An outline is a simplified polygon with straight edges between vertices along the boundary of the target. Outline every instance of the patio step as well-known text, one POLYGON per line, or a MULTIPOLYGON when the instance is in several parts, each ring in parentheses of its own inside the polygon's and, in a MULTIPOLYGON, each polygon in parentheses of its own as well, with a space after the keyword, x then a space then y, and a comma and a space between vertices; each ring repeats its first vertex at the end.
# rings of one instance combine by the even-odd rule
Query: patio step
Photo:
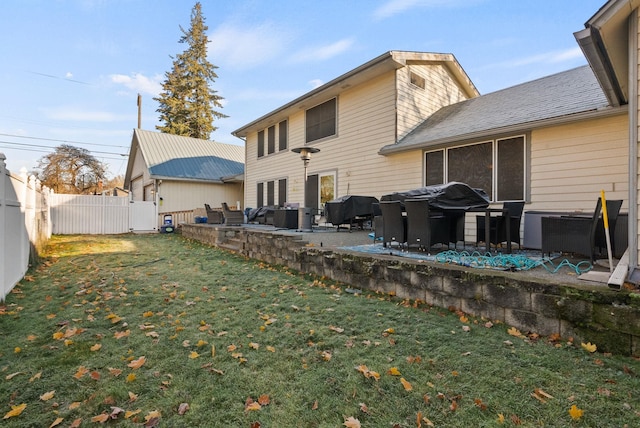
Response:
POLYGON ((229 238, 223 243, 216 245, 220 248, 227 250, 237 252, 241 252, 244 248, 244 246, 243 241, 237 238, 229 238))

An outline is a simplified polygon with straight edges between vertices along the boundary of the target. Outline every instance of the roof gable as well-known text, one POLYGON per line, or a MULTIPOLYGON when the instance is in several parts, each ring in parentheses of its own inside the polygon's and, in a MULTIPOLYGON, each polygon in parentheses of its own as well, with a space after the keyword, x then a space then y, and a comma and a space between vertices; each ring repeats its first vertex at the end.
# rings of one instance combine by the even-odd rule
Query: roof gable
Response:
POLYGON ((145 164, 152 178, 161 178, 195 180, 220 182, 225 177, 242 174, 244 170, 244 147, 236 145, 226 144, 211 141, 156 132, 134 129, 132 144, 126 178, 130 178, 131 170, 136 150, 140 150, 145 164))
POLYGON ((390 71, 400 69, 411 64, 440 64, 444 66, 464 93, 469 97, 474 97, 480 94, 471 80, 452 54, 403 51, 389 51, 361 65, 278 108, 232 132, 234 136, 241 138, 246 137, 248 133, 257 131, 285 119, 292 113, 318 104, 338 95, 345 90, 361 84, 390 71))
POLYGON ((566 71, 443 107, 423 122, 396 144, 383 147, 380 152, 384 154, 434 146, 476 137, 480 138, 502 132, 506 132, 518 127, 522 130, 540 122, 607 108, 609 103, 589 66, 584 66, 566 71))

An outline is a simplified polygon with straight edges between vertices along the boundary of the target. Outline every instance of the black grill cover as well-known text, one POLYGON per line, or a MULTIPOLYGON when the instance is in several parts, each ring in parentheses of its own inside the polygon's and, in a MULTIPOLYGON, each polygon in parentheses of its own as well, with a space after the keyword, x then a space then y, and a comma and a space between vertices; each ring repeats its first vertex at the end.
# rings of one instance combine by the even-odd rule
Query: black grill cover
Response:
POLYGON ((431 207, 444 210, 450 209, 461 210, 465 210, 479 208, 486 208, 489 204, 490 200, 487 194, 481 189, 475 189, 464 183, 458 182, 451 182, 446 184, 429 186, 401 192, 396 192, 382 196, 380 201, 399 201, 403 203, 405 199, 427 199, 431 207))
POLYGON ((377 198, 370 196, 346 195, 325 203, 325 215, 326 221, 334 225, 350 223, 354 218, 364 216, 371 216, 373 211, 372 204, 380 202, 377 198))

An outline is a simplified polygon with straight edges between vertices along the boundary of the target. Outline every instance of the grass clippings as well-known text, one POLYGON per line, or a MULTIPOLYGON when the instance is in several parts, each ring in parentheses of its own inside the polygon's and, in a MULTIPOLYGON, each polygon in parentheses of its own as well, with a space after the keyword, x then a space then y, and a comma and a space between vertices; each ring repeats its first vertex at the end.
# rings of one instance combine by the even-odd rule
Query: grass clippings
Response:
POLYGON ((567 338, 542 338, 496 323, 414 301, 402 300, 254 261, 174 235, 54 236, 43 263, 19 284, 0 307, 0 420, 3 427, 93 426, 97 425, 191 427, 423 427, 562 426, 619 427, 640 425, 640 364, 636 359, 600 353, 567 338))

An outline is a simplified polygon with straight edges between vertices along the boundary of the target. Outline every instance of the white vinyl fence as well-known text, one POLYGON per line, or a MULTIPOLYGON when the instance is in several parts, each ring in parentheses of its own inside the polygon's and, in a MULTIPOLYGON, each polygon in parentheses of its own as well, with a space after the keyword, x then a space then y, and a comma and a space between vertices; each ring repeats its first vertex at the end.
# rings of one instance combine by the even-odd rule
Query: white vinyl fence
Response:
POLYGON ((42 188, 38 180, 32 176, 28 176, 25 169, 18 175, 13 174, 6 168, 5 155, 0 152, 0 301, 4 301, 5 297, 24 276, 28 269, 30 260, 34 260, 39 252, 46 244, 51 235, 50 212, 48 200, 50 194, 47 188, 42 188))

